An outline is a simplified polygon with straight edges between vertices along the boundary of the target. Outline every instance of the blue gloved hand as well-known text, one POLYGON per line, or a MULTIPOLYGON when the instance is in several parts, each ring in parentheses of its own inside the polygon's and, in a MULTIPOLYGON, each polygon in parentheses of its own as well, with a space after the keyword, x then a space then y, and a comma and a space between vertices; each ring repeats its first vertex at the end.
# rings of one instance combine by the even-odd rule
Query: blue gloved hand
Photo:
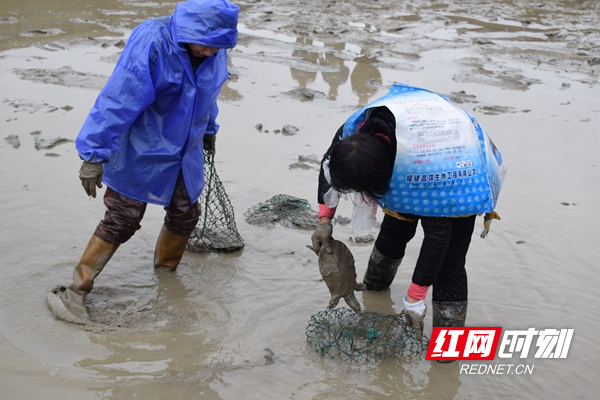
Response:
POLYGON ((426 312, 427 307, 423 299, 415 303, 407 303, 407 296, 403 300, 407 326, 412 326, 414 330, 415 336, 417 340, 422 341, 422 335, 424 327, 424 319, 426 312))

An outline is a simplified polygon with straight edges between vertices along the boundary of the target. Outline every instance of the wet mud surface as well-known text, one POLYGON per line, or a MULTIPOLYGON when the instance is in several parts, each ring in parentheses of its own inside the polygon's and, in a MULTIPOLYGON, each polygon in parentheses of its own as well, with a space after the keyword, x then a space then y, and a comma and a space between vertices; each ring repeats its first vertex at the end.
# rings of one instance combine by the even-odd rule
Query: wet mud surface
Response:
MULTIPOLYGON (((595 262, 599 235, 591 217, 598 202, 596 153, 600 115, 600 1, 546 1, 322 1, 250 0, 241 2, 239 45, 230 52, 230 79, 222 89, 217 168, 235 208, 239 230, 247 245, 242 252, 228 255, 187 253, 176 273, 153 271, 152 254, 163 216, 162 207, 149 208, 141 230, 110 262, 86 300, 91 325, 82 327, 56 321, 45 305, 46 289, 68 282, 86 240, 105 211, 101 201, 84 197, 77 175, 80 162, 72 143, 97 94, 110 75, 131 29, 147 18, 171 13, 175 2, 117 0, 22 2, 7 0, 0 11, 0 162, 5 172, 0 179, 3 227, 0 243, 6 269, 0 288, 0 384, 9 398, 108 398, 308 399, 333 398, 511 398, 568 397, 591 398, 600 390, 590 373, 598 361, 594 293, 579 288, 600 284, 595 262), (311 315, 325 308, 331 297, 314 254, 304 247, 312 232, 279 227, 254 226, 243 220, 244 210, 284 192, 315 204, 319 162, 340 124, 356 109, 383 94, 397 81, 437 90, 476 115, 506 157, 509 168, 498 211, 502 216, 484 241, 474 237, 467 263, 470 294, 468 326, 576 328, 570 357, 561 363, 530 360, 539 370, 532 376, 462 376, 457 365, 441 367, 415 359, 393 359, 370 366, 338 364, 307 350, 304 330, 311 315), (581 304, 574 314, 569 304, 581 304)), ((398 314, 421 242, 416 236, 390 290, 381 293, 355 292, 365 310, 398 314)), ((356 275, 363 274, 377 229, 355 235, 348 224, 352 209, 340 206, 334 233, 354 253, 356 275)), ((431 328, 431 314, 425 318, 427 335, 431 328)))
MULTIPOLYGON (((280 33, 296 39, 296 48, 293 59, 298 65, 317 64, 319 72, 336 74, 339 81, 349 74, 338 66, 348 59, 363 62, 365 72, 371 67, 413 70, 422 53, 438 49, 453 50, 467 47, 477 53, 478 57, 466 57, 461 61, 463 70, 452 78, 458 82, 486 84, 513 90, 525 90, 541 81, 528 71, 506 65, 509 60, 519 61, 533 69, 590 73, 589 84, 596 85, 600 54, 599 3, 589 1, 550 1, 542 2, 520 1, 483 1, 446 2, 430 1, 408 2, 342 2, 334 1, 312 2, 277 1, 277 3, 261 1, 252 3, 246 11, 242 20, 247 27, 280 33), (328 51, 324 58, 309 50, 311 44, 324 46, 328 51), (336 11, 339 6, 344 8, 344 16, 336 11), (360 54, 353 53, 358 47, 360 54)), ((378 85, 376 76, 356 76, 355 79, 364 79, 365 91, 378 85)), ((299 67, 309 79, 311 70, 299 67)), ((268 58, 269 54, 259 55, 268 58)))
MULTIPOLYGON (((284 94, 303 101, 324 98, 335 100, 337 87, 350 79, 360 95, 366 98, 381 88, 382 82, 376 71, 380 68, 413 71, 424 53, 434 50, 471 49, 478 57, 465 57, 459 61, 463 67, 453 78, 456 82, 489 85, 509 90, 526 91, 530 86, 542 83, 535 75, 534 70, 587 74, 581 79, 590 85, 597 85, 600 66, 600 5, 593 1, 467 1, 452 3, 425 1, 396 3, 392 1, 360 2, 328 1, 257 1, 241 2, 239 47, 248 47, 242 51, 236 50, 235 56, 288 65, 300 86, 284 94), (319 73, 330 85, 330 92, 326 93, 306 87, 319 73), (359 64, 352 72, 343 64, 352 60, 359 64), (510 61, 517 61, 529 68, 510 67, 510 61), (255 52, 251 48, 267 46, 255 52)), ((29 11, 16 3, 10 4, 0 19, 0 49, 34 44, 45 51, 56 51, 73 45, 62 41, 66 37, 81 37, 82 26, 92 25, 96 28, 89 37, 83 40, 100 47, 124 47, 124 39, 97 38, 108 32, 121 36, 145 18, 171 13, 172 7, 168 2, 160 4, 130 1, 111 1, 99 9, 87 11, 70 10, 83 15, 67 19, 63 11, 41 9, 35 12, 37 19, 25 18, 29 11), (35 29, 26 29, 35 23, 42 24, 35 29), (56 26, 43 29, 43 24, 56 26)), ((69 65, 54 70, 30 68, 14 71, 22 80, 100 89, 108 77, 75 71, 69 65)), ((117 54, 104 60, 115 62, 117 54)))

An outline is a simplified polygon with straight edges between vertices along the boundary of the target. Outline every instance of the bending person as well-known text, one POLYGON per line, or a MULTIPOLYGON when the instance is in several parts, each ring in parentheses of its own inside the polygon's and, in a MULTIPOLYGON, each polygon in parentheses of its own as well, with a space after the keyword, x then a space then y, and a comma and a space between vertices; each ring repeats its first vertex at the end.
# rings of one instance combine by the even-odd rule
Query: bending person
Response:
MULTIPOLYGON (((467 277, 465 269, 466 255, 474 228, 475 214, 464 218, 435 217, 402 213, 389 208, 384 208, 385 215, 369 260, 364 280, 368 290, 379 291, 389 287, 405 254, 406 245, 414 237, 419 220, 424 231, 424 238, 412 278, 412 282, 404 299, 404 305, 408 323, 413 326, 418 340, 422 339, 426 309, 425 300, 429 287, 433 285, 433 326, 464 326, 467 308, 467 277)), ((328 249, 333 229, 331 221, 335 214, 335 207, 327 207, 324 197, 331 187, 340 193, 357 192, 368 199, 378 202, 389 190, 396 162, 397 141, 395 115, 385 106, 369 108, 364 119, 356 130, 347 137, 343 137, 343 125, 336 133, 332 143, 323 158, 319 181, 318 197, 320 222, 312 237, 313 247, 318 249, 321 245, 328 249)))

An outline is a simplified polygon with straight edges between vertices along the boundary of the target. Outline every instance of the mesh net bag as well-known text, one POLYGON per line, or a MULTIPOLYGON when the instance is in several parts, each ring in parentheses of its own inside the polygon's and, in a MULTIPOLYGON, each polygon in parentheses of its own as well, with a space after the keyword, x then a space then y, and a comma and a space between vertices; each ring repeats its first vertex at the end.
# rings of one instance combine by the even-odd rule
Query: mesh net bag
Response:
POLYGON ((278 223, 284 227, 307 230, 312 230, 316 228, 318 224, 318 213, 312 209, 308 201, 284 194, 279 194, 264 202, 256 205, 247 210, 244 215, 248 223, 254 225, 271 227, 278 223))
POLYGON ((345 308, 335 308, 312 315, 306 330, 307 341, 310 347, 321 355, 327 355, 332 358, 339 358, 345 361, 372 361, 405 355, 421 353, 427 349, 429 341, 423 334, 423 342, 417 341, 412 328, 407 327, 404 312, 397 314, 387 314, 365 311, 358 313, 345 308))
POLYGON ((236 251, 244 247, 244 242, 238 232, 235 221, 235 217, 233 208, 222 183, 217 174, 214 161, 214 154, 209 154, 204 151, 204 165, 205 187, 199 200, 202 211, 199 222, 191 235, 187 245, 187 249, 196 252, 231 252, 236 251))

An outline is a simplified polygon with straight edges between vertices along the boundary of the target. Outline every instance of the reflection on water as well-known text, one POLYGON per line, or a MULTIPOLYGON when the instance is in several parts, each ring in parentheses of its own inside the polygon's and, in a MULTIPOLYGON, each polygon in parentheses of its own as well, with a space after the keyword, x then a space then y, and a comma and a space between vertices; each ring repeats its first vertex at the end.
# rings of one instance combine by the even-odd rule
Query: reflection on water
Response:
MULTIPOLYGON (((376 94, 382 86, 382 80, 380 71, 375 65, 379 60, 374 56, 369 56, 364 52, 353 60, 356 64, 351 74, 349 67, 344 64, 346 60, 337 54, 349 53, 345 42, 324 43, 318 42, 324 46, 313 46, 321 51, 308 50, 303 48, 293 50, 292 57, 322 67, 326 67, 324 71, 320 72, 323 80, 329 86, 327 99, 335 101, 339 94, 339 88, 347 82, 349 76, 353 91, 358 97, 358 105, 363 106, 369 103, 372 96, 376 94)), ((299 66, 290 67, 292 78, 297 82, 300 88, 308 88, 310 84, 316 81, 319 73, 307 68, 303 69, 299 66)), ((313 45, 313 39, 305 36, 298 36, 295 43, 303 47, 313 45)))
MULTIPOLYGON (((350 71, 348 67, 344 64, 344 60, 333 53, 328 51, 319 55, 318 64, 325 66, 335 68, 339 71, 331 72, 322 72, 323 80, 328 83, 329 87, 328 100, 336 100, 339 86, 345 84, 348 79, 350 71)), ((345 44, 343 43, 336 43, 330 46, 339 51, 344 50, 345 44)))
POLYGON ((391 297, 391 291, 389 288, 381 291, 371 291, 367 290, 362 292, 362 299, 364 306, 365 310, 380 313, 393 314, 397 313, 394 307, 394 303, 391 297))
POLYGON ((379 69, 373 64, 378 61, 376 57, 369 56, 365 54, 355 59, 356 65, 350 77, 353 91, 357 94, 359 99, 358 104, 361 106, 368 104, 370 97, 377 93, 377 92, 382 86, 382 79, 379 69))
POLYGON ((421 392, 421 397, 427 399, 454 399, 457 395, 462 383, 460 379, 460 362, 456 362, 448 364, 442 364, 435 362, 431 362, 429 368, 426 372, 427 377, 430 384, 424 387, 421 392))
MULTIPOLYGON (((158 3, 144 3, 115 0, 102 1, 101 7, 93 7, 82 5, 66 5, 62 1, 40 2, 25 2, 13 0, 5 0, 0 15, 0 51, 11 48, 31 45, 35 43, 53 41, 81 37, 117 36, 124 37, 126 33, 144 20, 158 16, 171 14, 177 1, 169 0, 158 3)), ((359 46, 341 41, 327 42, 315 41, 307 35, 289 36, 277 32, 252 30, 240 25, 240 32, 273 39, 288 43, 295 40, 295 47, 292 53, 292 59, 298 59, 313 65, 316 69, 303 68, 297 65, 290 67, 292 77, 298 84, 300 88, 306 88, 315 83, 319 75, 328 86, 327 99, 334 101, 338 98, 340 88, 351 78, 352 91, 358 96, 357 105, 366 105, 381 86, 381 75, 375 64, 378 60, 369 58, 359 46), (354 69, 351 74, 346 62, 356 56, 354 69)), ((236 82, 237 77, 234 73, 221 89, 220 99, 230 101, 240 101, 244 97, 230 85, 236 82)), ((381 31, 372 24, 352 23, 350 25, 372 33, 381 31)), ((229 59, 231 69, 231 57, 229 59)))
MULTIPOLYGON (((298 68, 290 67, 291 75, 294 80, 298 82, 300 88, 307 88, 309 83, 314 82, 317 76, 317 72, 308 71, 298 68)), ((299 58, 303 60, 311 63, 316 64, 319 57, 319 53, 308 51, 303 49, 299 49, 292 52, 292 58, 299 58)), ((298 37, 295 43, 301 44, 308 45, 312 44, 312 39, 305 37, 298 37)))

